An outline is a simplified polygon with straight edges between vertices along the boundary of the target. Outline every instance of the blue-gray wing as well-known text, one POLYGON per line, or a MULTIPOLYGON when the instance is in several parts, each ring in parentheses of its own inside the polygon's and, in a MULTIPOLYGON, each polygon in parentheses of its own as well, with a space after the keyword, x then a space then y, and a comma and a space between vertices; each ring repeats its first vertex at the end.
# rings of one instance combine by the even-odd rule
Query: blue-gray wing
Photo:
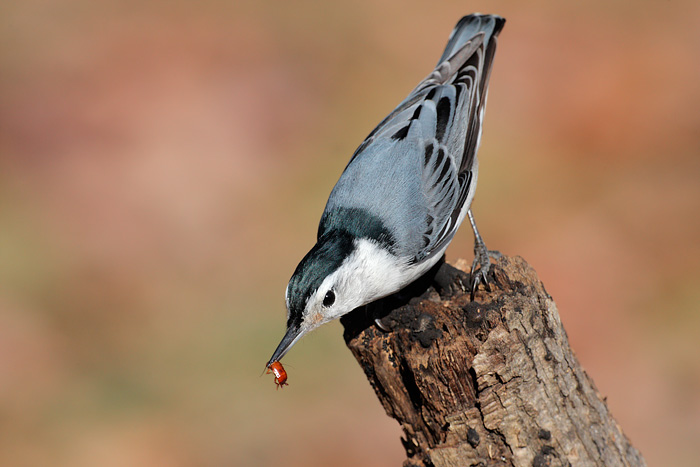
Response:
POLYGON ((396 253, 415 263, 422 262, 442 251, 451 240, 464 217, 476 183, 476 153, 479 143, 489 75, 496 44, 496 37, 506 21, 497 16, 471 15, 461 19, 451 35, 446 49, 436 69, 414 89, 410 95, 388 116, 381 122, 356 151, 332 193, 319 226, 319 237, 329 230, 347 225, 349 220, 341 218, 349 207, 369 219, 379 220, 385 231, 390 232, 396 253))

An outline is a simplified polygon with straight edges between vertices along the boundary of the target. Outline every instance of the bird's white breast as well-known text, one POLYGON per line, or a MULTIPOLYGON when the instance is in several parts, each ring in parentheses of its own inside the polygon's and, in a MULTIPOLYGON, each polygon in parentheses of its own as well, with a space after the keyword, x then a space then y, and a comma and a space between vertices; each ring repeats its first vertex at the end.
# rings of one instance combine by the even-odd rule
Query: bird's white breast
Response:
POLYGON ((365 239, 355 240, 356 248, 340 269, 357 272, 358 279, 354 289, 363 303, 356 305, 360 306, 395 293, 421 276, 440 260, 442 253, 429 260, 419 264, 410 264, 408 259, 398 257, 388 251, 379 244, 373 241, 365 239))

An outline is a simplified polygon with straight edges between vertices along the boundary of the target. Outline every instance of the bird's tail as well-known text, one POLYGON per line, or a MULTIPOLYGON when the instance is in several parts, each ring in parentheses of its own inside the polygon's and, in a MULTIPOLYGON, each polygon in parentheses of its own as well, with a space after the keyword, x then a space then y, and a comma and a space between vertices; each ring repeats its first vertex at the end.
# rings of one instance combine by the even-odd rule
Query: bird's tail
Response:
POLYGON ((487 50, 495 48, 491 45, 492 40, 494 46, 498 35, 505 24, 505 19, 499 16, 493 15, 483 15, 478 13, 465 16, 458 22, 451 34, 445 49, 438 63, 438 67, 443 62, 451 57, 457 52, 478 33, 484 32, 484 42, 487 50))

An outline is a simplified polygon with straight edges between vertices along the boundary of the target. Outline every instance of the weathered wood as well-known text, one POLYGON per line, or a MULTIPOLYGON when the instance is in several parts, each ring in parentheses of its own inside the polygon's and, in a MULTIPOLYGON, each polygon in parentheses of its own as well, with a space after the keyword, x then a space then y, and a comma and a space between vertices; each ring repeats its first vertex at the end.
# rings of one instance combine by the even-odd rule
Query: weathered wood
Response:
MULTIPOLYGON (((412 286, 405 295, 415 297, 403 303, 395 296, 382 304, 386 312, 382 322, 391 329, 388 333, 374 325, 375 312, 356 311, 343 318, 346 343, 360 364, 387 413, 401 424, 405 437, 403 441, 407 456, 404 466, 644 466, 646 461, 631 444, 613 418, 593 382, 581 367, 570 347, 555 304, 530 266, 521 258, 503 257, 494 263, 491 276, 491 293, 480 289, 473 302, 461 286, 469 276, 445 264, 434 270, 433 275, 412 286), (437 283, 449 284, 441 288, 437 283)), ((467 262, 457 261, 457 269, 468 270, 467 262)))

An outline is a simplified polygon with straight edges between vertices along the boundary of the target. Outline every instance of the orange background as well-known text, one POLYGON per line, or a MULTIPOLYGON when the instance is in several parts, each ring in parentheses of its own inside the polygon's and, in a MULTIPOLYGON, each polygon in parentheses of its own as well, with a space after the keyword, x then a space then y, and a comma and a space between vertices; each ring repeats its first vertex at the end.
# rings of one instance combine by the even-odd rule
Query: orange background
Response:
MULTIPOLYGON (((399 465, 404 457, 398 425, 385 414, 343 342, 336 322, 303 339, 285 359, 290 386, 279 392, 262 368, 284 332, 286 280, 312 243, 326 197, 355 148, 372 128, 432 69, 457 19, 473 10, 501 14, 509 20, 499 40, 481 151, 480 182, 473 209, 488 247, 524 257, 537 270, 558 305, 574 349, 629 437, 652 465, 697 466, 700 425, 700 2, 687 0, 670 2, 444 1, 322 2, 248 1, 150 2, 7 0, 0 18, 0 464, 18 466, 399 465)), ((463 227, 447 256, 471 258, 472 234, 463 227)))

